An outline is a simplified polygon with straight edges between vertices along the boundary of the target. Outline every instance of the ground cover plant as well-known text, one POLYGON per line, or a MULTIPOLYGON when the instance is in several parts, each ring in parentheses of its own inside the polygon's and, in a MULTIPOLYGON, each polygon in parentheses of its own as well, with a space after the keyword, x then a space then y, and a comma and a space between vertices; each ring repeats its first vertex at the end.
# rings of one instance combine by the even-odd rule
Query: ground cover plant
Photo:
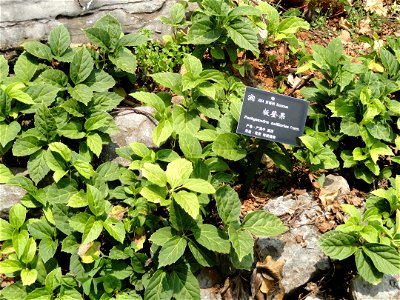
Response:
POLYGON ((300 169, 316 178, 329 170, 348 175, 367 183, 372 192, 363 213, 353 206, 343 204, 342 211, 348 215, 346 222, 322 236, 320 248, 333 259, 343 259, 354 255, 358 272, 366 280, 374 284, 379 283, 383 275, 399 271, 400 207, 399 155, 400 147, 400 103, 398 99, 400 87, 400 43, 391 37, 385 45, 359 57, 348 57, 340 39, 333 39, 327 46, 313 45, 310 55, 295 34, 310 27, 300 16, 281 15, 276 7, 262 2, 258 5, 221 0, 194 1, 199 7, 186 17, 187 2, 177 3, 162 21, 173 27, 172 35, 166 37, 164 46, 144 32, 124 34, 118 21, 108 14, 84 31, 92 45, 71 48, 68 30, 62 24, 51 31, 48 44, 33 41, 22 44, 23 50, 13 66, 0 55, 0 183, 22 187, 28 193, 10 211, 8 220, 0 219, 1 262, 0 271, 15 282, 0 291, 0 299, 200 299, 200 288, 195 275, 203 268, 226 266, 226 276, 254 269, 254 238, 258 236, 276 236, 288 230, 279 218, 260 209, 243 215, 237 189, 242 184, 257 147, 257 141, 235 133, 245 86, 234 69, 240 69, 240 57, 258 57, 265 50, 283 45, 289 49, 289 56, 301 58, 296 73, 313 72, 317 74, 300 93, 311 102, 305 135, 300 138, 300 146, 295 147, 269 142, 266 151, 274 166, 289 175, 300 169), (104 145, 110 142, 110 134, 117 130, 110 112, 123 102, 152 106, 157 125, 153 133, 154 150, 138 142, 117 150, 118 155, 131 162, 128 169, 112 162, 99 162, 104 145), (10 169, 16 165, 28 168, 28 176, 13 175, 10 169), (373 189, 374 185, 383 182, 391 184, 388 188, 373 189), (268 30, 268 37, 258 40, 264 30, 268 30))

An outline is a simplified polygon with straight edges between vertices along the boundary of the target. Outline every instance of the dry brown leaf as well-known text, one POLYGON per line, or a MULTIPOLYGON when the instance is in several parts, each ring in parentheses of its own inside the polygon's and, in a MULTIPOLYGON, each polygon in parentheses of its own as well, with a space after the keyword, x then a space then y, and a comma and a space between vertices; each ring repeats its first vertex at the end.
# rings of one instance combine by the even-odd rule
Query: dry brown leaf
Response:
POLYGON ((371 13, 375 13, 382 16, 387 16, 388 12, 388 10, 387 6, 384 6, 384 1, 382 0, 366 0, 365 3, 365 7, 364 5, 365 10, 371 12, 371 13))
POLYGON ((339 190, 334 191, 332 192, 324 188, 321 188, 318 196, 320 200, 322 205, 325 207, 330 205, 334 203, 334 202, 337 198, 339 194, 339 190))
POLYGON ((350 32, 346 30, 342 30, 340 34, 340 38, 343 43, 343 44, 347 44, 351 42, 351 37, 350 32))
POLYGON ((281 300, 283 299, 284 293, 284 288, 282 284, 282 272, 285 261, 281 259, 277 261, 273 260, 271 256, 267 256, 264 262, 257 262, 256 267, 253 273, 252 280, 252 294, 254 299, 281 300))
POLYGON ((342 17, 341 17, 339 21, 339 26, 344 29, 346 30, 350 30, 352 28, 352 24, 346 19, 342 17))
POLYGON ((362 19, 360 20, 358 25, 359 29, 358 32, 361 34, 367 35, 368 34, 372 34, 373 32, 370 26, 371 19, 368 16, 366 19, 362 19))

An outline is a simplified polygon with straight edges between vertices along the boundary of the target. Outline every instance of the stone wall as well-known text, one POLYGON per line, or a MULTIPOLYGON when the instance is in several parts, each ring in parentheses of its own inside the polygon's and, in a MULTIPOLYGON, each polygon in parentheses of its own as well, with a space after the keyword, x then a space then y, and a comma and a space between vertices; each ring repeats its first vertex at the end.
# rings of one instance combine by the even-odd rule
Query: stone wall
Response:
POLYGON ((14 48, 21 44, 23 41, 31 39, 40 40, 46 40, 51 29, 62 22, 69 29, 73 43, 81 43, 87 41, 81 29, 92 25, 98 18, 107 13, 114 15, 122 23, 124 32, 133 32, 139 28, 145 27, 154 30, 155 33, 163 34, 167 32, 167 28, 158 20, 161 15, 167 15, 170 7, 175 0, 0 0, 0 49, 5 50, 14 48))

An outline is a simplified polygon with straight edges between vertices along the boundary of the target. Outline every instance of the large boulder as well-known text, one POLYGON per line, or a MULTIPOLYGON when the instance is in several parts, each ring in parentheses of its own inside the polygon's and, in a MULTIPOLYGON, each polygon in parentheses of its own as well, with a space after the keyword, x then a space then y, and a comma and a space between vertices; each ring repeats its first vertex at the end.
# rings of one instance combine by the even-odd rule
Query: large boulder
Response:
POLYGON ((275 238, 259 238, 256 242, 256 252, 260 260, 264 261, 267 256, 271 256, 274 260, 283 259, 285 262, 283 269, 283 276, 282 283, 286 294, 290 294, 316 276, 322 271, 328 270, 330 267, 329 259, 320 249, 317 244, 321 234, 318 229, 314 224, 318 217, 320 217, 323 213, 317 202, 313 197, 311 193, 305 193, 301 195, 291 195, 282 196, 269 200, 264 209, 276 215, 282 219, 289 228, 287 232, 275 238))
POLYGON ((168 32, 168 28, 159 21, 160 16, 168 15, 170 6, 176 1, 170 0, 65 0, 61 1, 47 0, 24 1, 22 0, 1 0, 0 5, 0 49, 7 49, 14 48, 20 45, 23 41, 28 39, 43 40, 47 39, 50 30, 55 26, 62 23, 69 29, 73 43, 81 43, 87 41, 84 34, 81 29, 94 25, 95 21, 105 14, 109 13, 113 15, 120 21, 125 32, 132 32, 140 28, 145 27, 149 28, 160 34, 164 34, 168 32))

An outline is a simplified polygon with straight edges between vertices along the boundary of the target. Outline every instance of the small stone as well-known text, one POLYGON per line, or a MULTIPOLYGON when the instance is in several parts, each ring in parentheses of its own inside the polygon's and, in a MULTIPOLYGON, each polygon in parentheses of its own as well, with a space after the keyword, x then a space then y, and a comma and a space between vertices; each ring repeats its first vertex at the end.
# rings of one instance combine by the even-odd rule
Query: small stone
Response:
POLYGON ((333 193, 339 190, 341 194, 346 194, 350 193, 350 188, 348 183, 344 177, 330 174, 326 176, 324 184, 323 183, 323 188, 327 191, 333 193))
POLYGON ((111 143, 103 148, 103 152, 101 157, 101 161, 113 161, 124 166, 129 166, 130 162, 117 156, 116 151, 115 153, 116 148, 128 146, 134 142, 139 142, 144 144, 150 148, 155 148, 156 146, 153 141, 152 136, 153 131, 156 126, 155 121, 152 117, 154 109, 150 107, 136 107, 135 111, 125 110, 118 113, 114 118, 116 124, 120 132, 111 135, 111 143))
POLYGON ((373 285, 367 282, 360 276, 355 277, 351 282, 350 290, 353 300, 396 300, 400 299, 400 274, 398 275, 385 275, 380 283, 376 285, 373 285))
POLYGON ((3 218, 8 219, 8 214, 11 207, 15 204, 19 203, 22 198, 26 193, 26 191, 22 188, 17 186, 13 186, 4 184, 0 184, 0 218, 3 218))

